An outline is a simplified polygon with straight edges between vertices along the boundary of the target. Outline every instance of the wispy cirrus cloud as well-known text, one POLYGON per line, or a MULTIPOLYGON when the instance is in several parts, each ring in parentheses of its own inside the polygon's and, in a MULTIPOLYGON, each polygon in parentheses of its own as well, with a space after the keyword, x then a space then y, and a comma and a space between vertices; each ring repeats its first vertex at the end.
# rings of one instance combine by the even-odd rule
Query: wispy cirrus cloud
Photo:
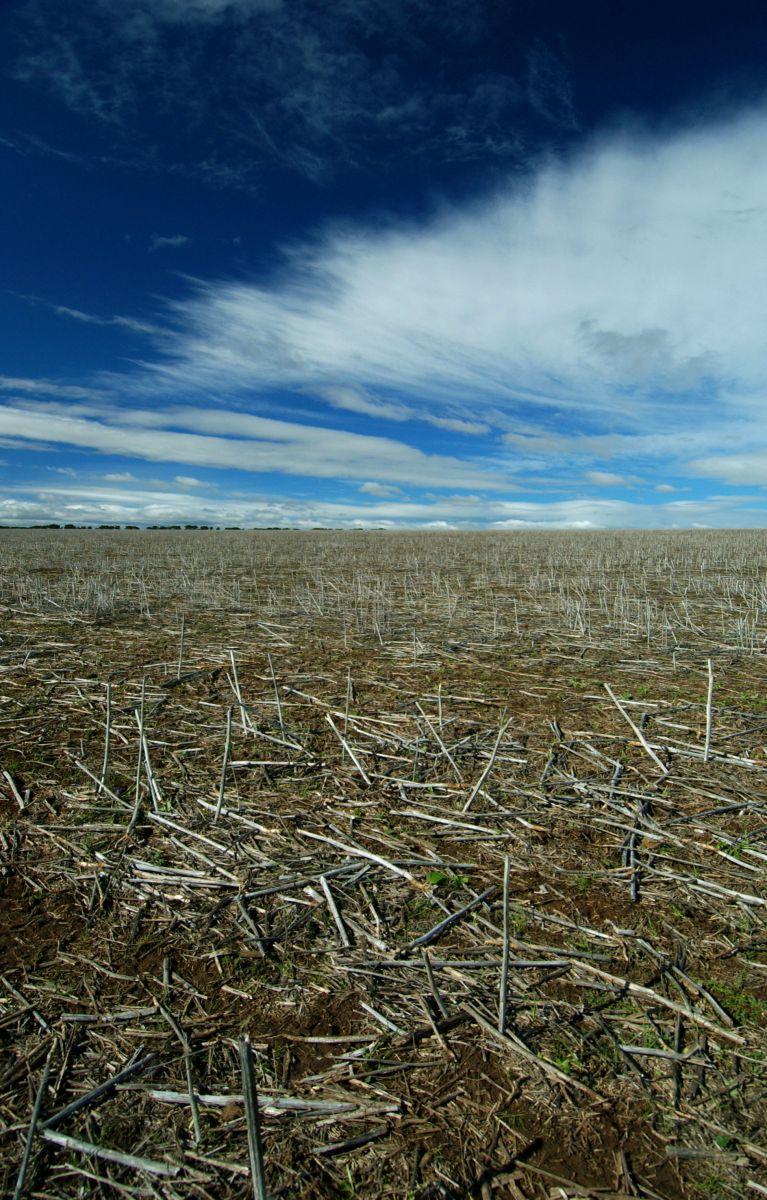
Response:
POLYGON ((40 378, 33 378, 0 376, 0 391, 11 392, 18 396, 49 396, 69 400, 86 401, 102 399, 105 395, 104 389, 99 388, 61 383, 40 378))
POLYGON ((180 234, 164 235, 153 234, 151 238, 149 248, 151 253, 164 249, 177 249, 189 244, 191 239, 187 236, 179 233, 180 234))
POLYGON ((391 498, 401 494, 401 489, 393 485, 383 484, 373 481, 368 481, 361 485, 359 489, 360 493, 374 496, 380 498, 391 498))
POLYGON ((32 85, 48 87, 69 107, 111 126, 113 131, 136 129, 149 106, 156 116, 181 116, 197 134, 197 155, 231 167, 245 146, 265 162, 278 163, 314 180, 326 179, 343 169, 383 161, 395 145, 402 157, 423 162, 520 161, 526 140, 521 125, 531 120, 553 130, 573 128, 573 105, 567 65, 557 51, 539 40, 528 54, 529 38, 509 41, 509 70, 492 70, 476 52, 483 39, 508 32, 494 5, 467 5, 458 0, 391 0, 383 10, 378 0, 340 0, 331 6, 308 0, 118 0, 40 0, 16 11, 17 77, 32 85), (450 73, 438 69, 442 58, 451 60, 450 73), (216 127, 216 140, 204 131, 216 127))
POLYGON ((376 479, 385 482, 408 482, 439 487, 448 480, 453 487, 501 489, 509 482, 500 471, 447 455, 427 454, 402 442, 230 411, 175 407, 164 411, 116 409, 104 406, 42 404, 29 402, 24 405, 0 404, 0 435, 27 441, 31 445, 62 445, 131 458, 228 469, 243 472, 344 480, 376 479))
POLYGON ((614 472, 599 470, 591 470, 584 473, 584 478, 590 483, 599 487, 635 488, 644 482, 641 477, 634 475, 625 475, 614 472))
POLYGON ((544 165, 525 180, 500 189, 481 202, 414 224, 329 229, 311 243, 292 247, 282 273, 267 283, 205 282, 172 309, 173 326, 143 385, 150 389, 222 389, 231 393, 279 388, 312 391, 333 406, 397 422, 417 418, 478 435, 490 424, 505 429, 505 463, 584 455, 596 471, 605 460, 637 457, 681 464, 747 441, 767 444, 762 384, 767 368, 761 304, 761 258, 754 248, 767 242, 767 164, 760 150, 767 136, 767 110, 759 108, 723 119, 654 133, 629 130, 594 141, 562 163, 544 165))
POLYGON ((157 334, 161 331, 158 326, 145 321, 130 317, 119 315, 105 317, 89 313, 63 305, 53 304, 46 305, 57 314, 78 322, 103 327, 114 327, 140 334, 157 334))
POLYGON ((489 433, 491 428, 487 423, 468 419, 458 415, 440 415, 421 407, 420 409, 399 401, 377 398, 360 389, 348 387, 327 387, 319 390, 317 395, 335 408, 364 415, 385 421, 404 422, 415 420, 420 420, 439 428, 456 433, 476 436, 489 433))

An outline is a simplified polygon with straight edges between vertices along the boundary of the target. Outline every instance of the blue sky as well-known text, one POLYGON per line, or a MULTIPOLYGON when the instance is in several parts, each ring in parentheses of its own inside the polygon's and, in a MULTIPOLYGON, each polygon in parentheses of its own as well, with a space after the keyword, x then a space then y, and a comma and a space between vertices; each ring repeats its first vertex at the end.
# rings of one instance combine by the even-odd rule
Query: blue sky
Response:
POLYGON ((0 240, 0 523, 182 523, 476 528, 765 526, 767 518, 767 13, 761 3, 738 0, 711 13, 698 5, 482 0, 30 0, 7 0, 0 15, 0 240))

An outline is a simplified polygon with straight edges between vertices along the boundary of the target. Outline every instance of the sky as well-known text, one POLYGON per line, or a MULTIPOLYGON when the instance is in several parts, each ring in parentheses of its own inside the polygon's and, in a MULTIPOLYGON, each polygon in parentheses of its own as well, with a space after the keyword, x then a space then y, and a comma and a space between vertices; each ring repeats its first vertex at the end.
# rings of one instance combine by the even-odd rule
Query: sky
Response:
POLYGON ((767 11, 761 0, 714 5, 603 0, 3 0, 0 26, 0 524, 185 524, 462 529, 765 527, 767 517, 767 11))

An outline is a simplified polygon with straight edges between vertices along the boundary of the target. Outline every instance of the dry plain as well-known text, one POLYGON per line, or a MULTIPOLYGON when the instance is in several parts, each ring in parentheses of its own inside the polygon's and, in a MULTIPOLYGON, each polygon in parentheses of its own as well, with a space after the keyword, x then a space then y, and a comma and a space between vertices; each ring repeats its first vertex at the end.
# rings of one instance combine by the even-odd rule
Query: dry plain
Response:
POLYGON ((756 1197, 767 1194, 767 920, 767 534, 757 531, 638 533, 443 533, 0 529, 0 1177, 6 1195, 71 1196, 488 1198, 756 1197))

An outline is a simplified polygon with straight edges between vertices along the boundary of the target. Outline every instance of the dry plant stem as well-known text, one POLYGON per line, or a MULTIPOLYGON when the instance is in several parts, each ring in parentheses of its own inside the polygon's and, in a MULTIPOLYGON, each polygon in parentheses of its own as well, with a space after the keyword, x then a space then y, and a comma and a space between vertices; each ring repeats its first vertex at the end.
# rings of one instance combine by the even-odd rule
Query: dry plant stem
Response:
MULTIPOLYGON (((157 1192, 154 1188, 119 1183, 111 1176, 98 1174, 95 1170, 91 1170, 73 1161, 73 1156, 70 1156, 70 1161, 67 1167, 61 1167, 56 1173, 57 1180, 67 1180, 72 1176, 92 1181, 98 1185, 106 1185, 121 1195, 129 1197, 137 1196, 142 1197, 156 1198, 157 1192)), ((86 1194, 82 1188, 80 1195, 86 1194)))
POLYGON ((403 954, 408 953, 416 948, 429 945, 440 937, 463 917, 479 906, 498 890, 496 885, 492 885, 456 912, 451 914, 427 932, 411 942, 400 952, 403 954))
POLYGON ((351 668, 347 667, 347 672, 346 695, 344 717, 344 737, 348 737, 349 710, 353 692, 351 672, 351 668))
POLYGON ((141 747, 143 756, 144 766, 149 786, 150 795, 153 807, 156 813, 160 808, 162 803, 162 796, 153 771, 149 754, 149 750, 146 736, 142 731, 141 736, 141 747))
POLYGON ((252 732, 252 727, 249 721, 246 709, 242 698, 239 680, 237 672, 234 649, 230 649, 230 656, 232 675, 231 677, 233 690, 238 704, 243 733, 252 732))
POLYGON ((111 682, 107 682, 106 687, 106 705, 105 728, 104 752, 101 775, 99 786, 100 792, 104 787, 108 769, 110 748, 111 718, 112 696, 111 682))
POLYGON ((666 998, 654 990, 606 972, 585 961, 579 961, 578 968, 633 994, 650 999, 654 1003, 670 1010, 701 1026, 720 1038, 738 1045, 746 1045, 746 1039, 730 1030, 723 1029, 695 1010, 666 998))
POLYGON ((2 774, 8 785, 21 811, 23 812, 25 808, 25 802, 18 789, 18 788, 9 772, 3 768, 2 774))
POLYGON ((53 1129, 66 1120, 72 1115, 108 1095, 119 1085, 143 1070, 155 1061, 155 1054, 149 1054, 130 1063, 123 1069, 115 1075, 106 1080, 84 1095, 78 1098, 46 1120, 42 1126, 46 1129, 53 1129))
POLYGON ((103 782, 103 777, 100 778, 83 763, 75 759, 75 765, 97 785, 97 791, 106 795, 121 807, 125 807, 125 802, 103 782))
POLYGON ((185 616, 182 612, 180 624, 179 639, 179 646, 176 678, 180 681, 182 670, 184 646, 185 624, 185 616))
POLYGON ((707 663, 708 683, 707 690, 706 713, 706 726, 704 752, 703 759, 704 763, 708 763, 710 756, 711 738, 712 732, 713 706, 714 674, 712 660, 709 656, 707 663))
MULTIPOLYGON (((306 830, 298 829, 297 833, 302 836, 331 845, 351 856, 365 859, 382 866, 393 873, 414 882, 414 878, 411 873, 392 862, 359 847, 347 844, 306 830)), ((326 875, 331 874, 327 870, 326 875)))
POLYGON ((224 799, 226 776, 229 762, 231 747, 232 717, 232 709, 230 705, 227 711, 225 743, 223 759, 220 779, 218 800, 214 817, 214 824, 218 823, 224 799))
POLYGON ((450 752, 445 745, 440 735, 434 727, 431 721, 419 702, 416 702, 416 706, 424 719, 430 731, 439 745, 442 752, 449 763, 455 775, 458 782, 461 783, 462 779, 460 772, 450 752))
POLYGON ((46 1140, 63 1148, 87 1155, 92 1155, 104 1160, 162 1177, 171 1178, 176 1177, 182 1169, 179 1165, 166 1162, 162 1162, 124 1153, 107 1147, 103 1147, 53 1130, 43 1129, 40 1135, 46 1140))
POLYGON ((499 750, 502 738, 513 718, 509 718, 501 727, 498 733, 495 744, 491 753, 489 760, 473 788, 462 810, 465 813, 470 807, 483 786, 493 767, 499 750))
POLYGON ((334 1156, 344 1154, 364 1146, 385 1136, 389 1131, 389 1126, 381 1125, 374 1129, 358 1136, 340 1142, 328 1144, 313 1148, 313 1153, 323 1156, 334 1156))
POLYGON ((259 1108, 251 1043, 246 1035, 239 1040, 240 1065, 247 1127, 249 1152, 254 1200, 267 1200, 262 1143, 261 1138, 259 1108))
POLYGON ((668 774, 668 768, 663 764, 647 741, 640 729, 628 714, 625 708, 606 682, 604 688, 620 713, 633 730, 638 740, 652 760, 653 760, 664 775, 668 774))
POLYGON ((181 1045, 183 1053, 189 1100, 191 1111, 195 1144, 199 1144, 202 1136, 201 1130, 199 1108, 194 1087, 191 1048, 188 1037, 171 1012, 163 1005, 158 1003, 158 1009, 177 1037, 181 1045))
POLYGON ((572 1077, 552 1063, 531 1051, 519 1037, 509 1031, 501 1035, 495 1026, 473 1005, 464 1004, 464 1011, 487 1033, 529 1061, 534 1062, 545 1074, 561 1083, 582 1093, 601 1104, 607 1102, 591 1089, 572 1077))
POLYGON ((48 1023, 40 1013, 26 998, 22 993, 15 988, 5 976, 0 976, 0 981, 8 991, 21 1005, 30 1010, 35 1020, 43 1032, 48 1032, 50 1027, 48 1023))
POLYGON ((345 948, 349 948, 351 944, 347 932, 328 883, 326 876, 324 874, 320 876, 320 884, 327 903, 340 937, 342 944, 345 948))
POLYGON ((277 713, 280 730, 283 736, 285 736, 285 729, 282 706, 272 660, 271 654, 267 654, 268 662, 275 696, 277 713))
POLYGON ((326 712, 326 720, 332 729, 345 751, 349 756, 367 786, 371 786, 371 781, 361 764, 356 754, 346 739, 337 728, 330 714, 326 712))
POLYGON ((507 1017, 508 989, 508 982, 510 951, 510 923, 509 900, 511 861, 507 855, 504 861, 503 894, 503 948, 501 974, 500 975, 498 1017, 498 1029, 501 1034, 505 1033, 507 1017))
POLYGON ((134 807, 127 831, 128 835, 132 834, 139 819, 141 804, 141 775, 143 756, 143 738, 146 686, 146 675, 142 674, 140 706, 134 713, 137 725, 139 737, 134 787, 134 807))
MULTIPOLYGON (((375 1115, 398 1113, 401 1108, 399 1102, 385 1101, 374 1103, 356 1103, 261 1093, 257 1096, 259 1112, 276 1117, 286 1113, 331 1117, 338 1121, 352 1120, 375 1115)), ((196 1098, 200 1104, 211 1107, 223 1108, 233 1104, 244 1104, 244 1093, 231 1093, 211 1094, 199 1093, 196 1098)), ((188 1092, 151 1088, 145 1093, 158 1102, 181 1106, 189 1103, 188 1092)), ((324 1041, 347 1045, 355 1041, 364 1043, 365 1048, 372 1046, 377 1040, 373 1035, 362 1038, 329 1038, 324 1041)), ((323 1039, 292 1038, 289 1040, 322 1042, 323 1039)))
POLYGON ((424 947, 421 950, 422 959, 427 978, 433 999, 443 1019, 448 1019, 448 1011, 441 996, 436 984, 428 951, 424 947))
POLYGON ((52 1057, 56 1046, 55 1041, 48 1053, 36 1095, 31 1118, 24 1152, 13 1195, 13 1200, 20 1200, 23 1194, 35 1136, 50 1074, 52 1057))

